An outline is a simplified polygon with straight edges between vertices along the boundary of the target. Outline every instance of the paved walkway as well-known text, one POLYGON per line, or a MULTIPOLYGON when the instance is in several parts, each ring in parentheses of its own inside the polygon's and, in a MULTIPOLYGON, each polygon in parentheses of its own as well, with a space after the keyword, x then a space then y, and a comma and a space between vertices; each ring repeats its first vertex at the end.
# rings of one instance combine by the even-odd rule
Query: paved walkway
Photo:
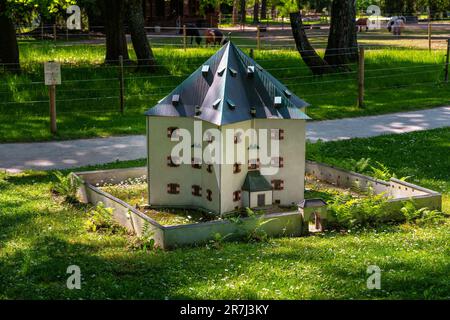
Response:
MULTIPOLYGON (((146 158, 145 136, 138 136, 129 136, 88 139, 54 142, 0 144, 0 168, 12 171, 27 169, 57 169, 70 168, 111 162, 146 158)), ((402 133, 450 126, 450 106, 404 113, 399 113, 375 116, 334 120, 307 123, 307 138, 314 142, 320 139, 327 141, 348 139, 358 137, 367 137, 385 134, 402 133)))

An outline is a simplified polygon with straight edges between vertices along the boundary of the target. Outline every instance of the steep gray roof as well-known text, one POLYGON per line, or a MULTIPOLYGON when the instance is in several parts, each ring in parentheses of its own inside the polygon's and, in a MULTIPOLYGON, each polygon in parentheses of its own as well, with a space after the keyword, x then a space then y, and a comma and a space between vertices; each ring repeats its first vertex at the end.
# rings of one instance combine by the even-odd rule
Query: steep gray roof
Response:
POLYGON ((244 183, 242 187, 242 190, 251 192, 268 191, 272 190, 272 185, 267 181, 265 177, 261 175, 260 171, 254 170, 256 171, 248 171, 244 183))
POLYGON ((160 101, 157 105, 148 110, 145 114, 149 116, 193 117, 219 125, 234 123, 256 118, 291 119, 310 119, 307 115, 299 109, 308 106, 308 104, 288 90, 288 89, 232 43, 228 42, 167 96, 160 101))

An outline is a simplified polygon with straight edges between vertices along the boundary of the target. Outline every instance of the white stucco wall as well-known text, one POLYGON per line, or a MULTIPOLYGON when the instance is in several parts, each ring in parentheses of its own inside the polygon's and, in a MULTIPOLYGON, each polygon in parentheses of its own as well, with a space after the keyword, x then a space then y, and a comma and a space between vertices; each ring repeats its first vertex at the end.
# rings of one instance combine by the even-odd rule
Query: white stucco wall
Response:
MULTIPOLYGON (((206 164, 202 164, 202 169, 196 169, 189 164, 183 164, 178 167, 169 167, 167 164, 167 158, 171 153, 172 148, 179 142, 173 142, 167 136, 167 128, 172 127, 184 128, 188 130, 192 133, 194 129, 194 119, 190 118, 172 117, 147 117, 148 131, 149 187, 149 194, 150 204, 154 205, 169 206, 196 206, 216 212, 220 212, 220 194, 219 190, 220 180, 220 166, 215 166, 212 173, 208 173, 206 164), (180 186, 180 194, 171 194, 167 193, 167 183, 178 183, 180 186), (202 197, 192 196, 192 185, 200 185, 202 188, 202 197), (206 189, 212 190, 212 201, 206 200, 206 189)), ((202 122, 203 132, 210 128, 216 127, 210 123, 202 122)), ((208 143, 204 142, 203 147, 208 143)))
MULTIPOLYGON (((234 145, 234 135, 230 135, 227 140, 226 130, 230 129, 246 131, 251 128, 260 129, 284 129, 284 139, 279 141, 280 149, 280 155, 284 161, 284 166, 274 175, 267 175, 266 179, 270 182, 275 179, 280 179, 284 181, 284 190, 271 192, 270 196, 266 196, 267 206, 278 199, 282 205, 289 205, 304 199, 305 145, 305 120, 299 120, 255 119, 227 125, 221 128, 223 134, 222 155, 224 164, 214 166, 213 173, 207 172, 207 167, 204 163, 201 169, 195 169, 189 164, 183 164, 178 167, 169 167, 166 160, 172 149, 178 142, 172 142, 167 136, 167 128, 172 127, 185 128, 192 133, 194 129, 194 119, 178 117, 147 117, 148 131, 148 137, 150 204, 165 206, 198 206, 221 214, 232 211, 237 207, 248 206, 245 193, 241 191, 241 200, 233 202, 233 193, 241 189, 248 171, 249 146, 250 141, 244 137, 240 143, 234 145), (240 173, 233 174, 233 165, 238 159, 237 154, 245 152, 243 159, 240 173), (167 193, 167 183, 178 183, 180 187, 180 193, 175 195, 167 193), (233 146, 234 154, 234 160, 227 164, 225 160, 228 155, 226 148, 227 143, 233 146), (202 197, 192 196, 192 185, 200 185, 202 189, 202 197), (206 199, 206 189, 212 190, 212 202, 206 199)), ((208 128, 218 128, 215 125, 202 121, 203 134, 208 128)), ((203 148, 207 147, 207 142, 203 142, 203 148)))

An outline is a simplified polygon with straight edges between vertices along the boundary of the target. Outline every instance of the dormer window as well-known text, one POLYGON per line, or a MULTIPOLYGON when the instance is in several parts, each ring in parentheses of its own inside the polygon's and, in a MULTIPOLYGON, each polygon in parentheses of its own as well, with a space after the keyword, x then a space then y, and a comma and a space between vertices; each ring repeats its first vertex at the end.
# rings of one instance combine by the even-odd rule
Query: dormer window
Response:
POLYGON ((284 92, 287 97, 291 97, 292 95, 292 93, 287 89, 285 89, 284 92))
POLYGON ((247 75, 250 79, 251 78, 254 76, 255 68, 254 66, 248 66, 247 69, 247 75))
POLYGON ((202 112, 201 110, 201 106, 197 106, 199 105, 195 106, 195 114, 196 116, 200 116, 202 112))
POLYGON ((222 67, 222 68, 217 71, 219 72, 217 72, 219 76, 221 76, 225 73, 223 72, 227 69, 224 67, 222 67))
POLYGON ((237 191, 233 192, 233 201, 236 202, 241 200, 241 191, 237 191))
POLYGON ((227 103, 230 109, 234 110, 236 107, 236 105, 232 100, 228 99, 227 98, 227 103))
POLYGON ((282 103, 282 97, 280 96, 275 96, 274 101, 274 107, 278 108, 281 107, 282 103))
POLYGON ((209 72, 210 67, 208 66, 210 65, 203 65, 201 70, 203 75, 203 76, 207 76, 209 72))
POLYGON ((237 71, 234 69, 230 67, 229 70, 232 77, 236 77, 237 75, 237 71))
POLYGON ((218 109, 218 108, 220 104, 221 100, 220 98, 216 100, 215 100, 212 105, 214 109, 218 109))
POLYGON ((179 103, 180 99, 180 95, 178 94, 174 94, 172 97, 172 104, 173 106, 177 106, 179 103))

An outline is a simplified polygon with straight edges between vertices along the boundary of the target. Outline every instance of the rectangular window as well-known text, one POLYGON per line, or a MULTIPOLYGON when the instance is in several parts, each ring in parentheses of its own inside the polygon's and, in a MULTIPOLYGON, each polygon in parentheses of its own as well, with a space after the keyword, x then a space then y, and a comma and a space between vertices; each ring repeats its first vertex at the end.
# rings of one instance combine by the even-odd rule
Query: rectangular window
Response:
POLYGON ((284 140, 284 130, 282 129, 271 129, 271 138, 277 140, 284 140))
POLYGON ((168 156, 167 159, 167 165, 170 167, 179 167, 180 159, 177 157, 168 156))
POLYGON ((179 137, 179 132, 178 127, 169 127, 167 130, 167 137, 170 138, 178 139, 179 137))
POLYGON ((196 169, 201 169, 202 165, 201 164, 201 159, 196 158, 192 157, 191 162, 192 160, 192 167, 196 169))
POLYGON ((234 144, 237 144, 241 142, 242 141, 241 134, 242 136, 242 132, 237 132, 235 136, 234 137, 234 144))
POLYGON ((242 200, 241 199, 241 191, 236 191, 234 192, 233 193, 233 200, 234 202, 242 200))
POLYGON ((248 161, 248 169, 251 170, 256 170, 260 168, 260 160, 259 158, 257 159, 252 159, 248 161))
POLYGON ((208 201, 212 201, 212 191, 208 189, 206 192, 207 196, 206 197, 208 201))
POLYGON ((283 168, 284 166, 284 161, 283 157, 273 157, 271 160, 271 165, 279 168, 283 168))
POLYGON ((233 172, 234 174, 242 172, 241 171, 241 167, 243 166, 239 163, 235 163, 233 166, 233 172))
POLYGON ((272 180, 271 183, 274 190, 284 190, 284 181, 282 180, 276 179, 278 180, 272 180))
POLYGON ((213 171, 213 165, 212 164, 208 164, 207 167, 207 172, 212 173, 213 171))
POLYGON ((197 196, 201 196, 202 194, 201 195, 202 188, 198 185, 193 185, 192 188, 192 195, 197 196))
POLYGON ((167 192, 170 194, 179 194, 180 192, 180 185, 175 183, 169 183, 167 186, 167 192))

